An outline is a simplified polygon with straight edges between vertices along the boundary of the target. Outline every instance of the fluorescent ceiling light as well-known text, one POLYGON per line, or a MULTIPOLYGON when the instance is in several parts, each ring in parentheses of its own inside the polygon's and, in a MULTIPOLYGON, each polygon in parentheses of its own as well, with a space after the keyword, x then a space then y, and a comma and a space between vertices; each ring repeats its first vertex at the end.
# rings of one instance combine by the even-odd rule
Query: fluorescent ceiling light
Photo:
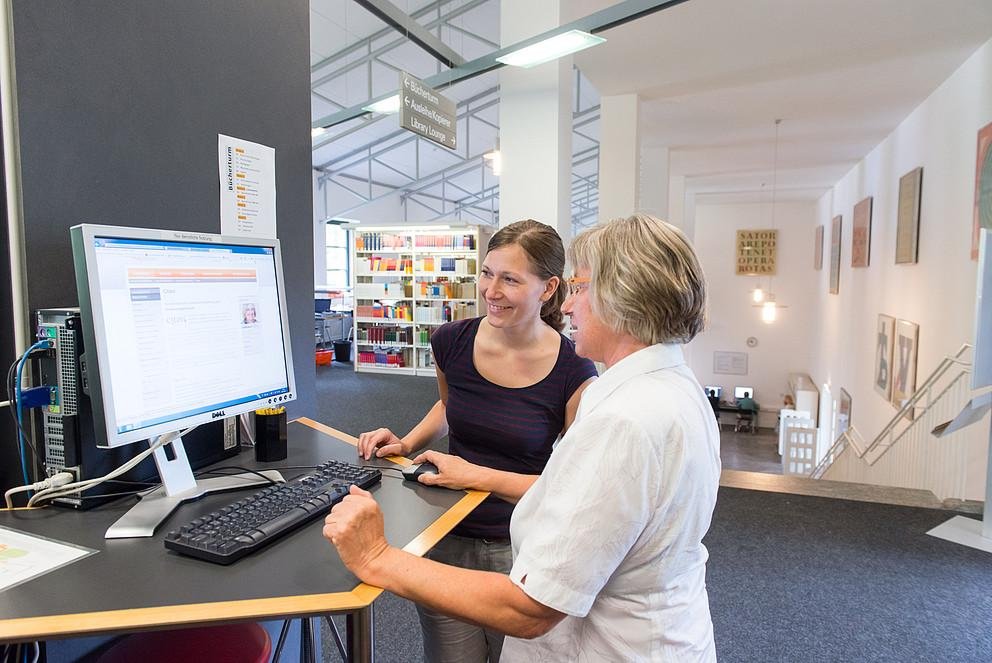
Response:
POLYGON ((312 129, 311 134, 312 140, 327 132, 326 128, 322 127, 317 127, 312 129))
POLYGON ((397 94, 373 103, 363 107, 363 110, 375 113, 386 114, 398 113, 400 109, 400 101, 399 94, 397 94))
POLYGON ((497 61, 507 65, 529 68, 599 44, 607 40, 579 30, 572 30, 544 40, 497 58, 497 61))

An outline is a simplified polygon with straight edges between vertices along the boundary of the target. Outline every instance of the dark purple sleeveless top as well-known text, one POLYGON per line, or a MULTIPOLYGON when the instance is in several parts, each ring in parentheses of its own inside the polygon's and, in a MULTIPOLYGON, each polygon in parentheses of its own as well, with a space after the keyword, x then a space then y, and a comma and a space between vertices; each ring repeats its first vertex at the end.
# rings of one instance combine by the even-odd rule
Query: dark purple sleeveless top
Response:
MULTIPOLYGON (((473 358, 474 343, 482 317, 446 323, 432 334, 431 343, 436 364, 444 374, 448 385, 446 412, 449 429, 449 452, 476 464, 500 470, 529 474, 541 474, 552 451, 553 444, 563 428, 567 401, 586 380, 597 375, 593 362, 576 355, 573 342, 562 335, 557 361, 548 375, 535 384, 520 388, 503 387, 487 380, 475 369, 473 358)), ((491 495, 453 530, 454 534, 473 538, 508 539, 510 518, 514 505, 491 495)))

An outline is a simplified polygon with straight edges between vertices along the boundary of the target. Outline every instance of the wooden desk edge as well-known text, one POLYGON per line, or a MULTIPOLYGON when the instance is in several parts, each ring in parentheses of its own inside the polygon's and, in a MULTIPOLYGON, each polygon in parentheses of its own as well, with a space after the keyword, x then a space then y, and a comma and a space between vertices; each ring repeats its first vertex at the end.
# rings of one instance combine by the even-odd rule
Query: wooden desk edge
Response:
MULTIPOLYGON (((177 628, 214 622, 247 621, 360 610, 369 606, 383 592, 381 588, 360 583, 352 591, 324 594, 156 607, 16 619, 0 620, 0 642, 15 642, 54 637, 69 637, 117 631, 177 628)), ((478 491, 466 491, 465 496, 406 545, 403 550, 421 557, 490 494, 478 491)), ((357 445, 357 438, 307 418, 294 420, 350 444, 357 445)), ((390 461, 402 465, 411 464, 407 458, 388 457, 390 461)))

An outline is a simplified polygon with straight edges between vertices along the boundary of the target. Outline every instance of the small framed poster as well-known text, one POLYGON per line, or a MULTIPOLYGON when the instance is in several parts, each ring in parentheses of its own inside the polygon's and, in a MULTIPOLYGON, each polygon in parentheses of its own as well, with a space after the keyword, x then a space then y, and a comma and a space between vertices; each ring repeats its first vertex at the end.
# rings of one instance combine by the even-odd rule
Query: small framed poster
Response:
POLYGON ((918 262, 919 232, 922 178, 923 167, 919 167, 902 176, 899 181, 896 245, 895 264, 914 264, 918 262))
POLYGON ((981 227, 992 231, 992 122, 978 131, 978 141, 976 170, 974 216, 971 256, 973 260, 977 260, 979 256, 979 231, 981 227))
MULTIPOLYGON (((894 366, 891 403, 898 408, 902 408, 915 392, 916 387, 919 328, 917 324, 903 320, 898 320, 895 326, 895 343, 893 360, 894 366)), ((908 414, 908 418, 914 419, 912 409, 908 414)))
POLYGON ((814 269, 818 271, 822 270, 823 258, 824 236, 824 225, 818 225, 815 231, 814 254, 814 269))
POLYGON ((851 264, 852 268, 869 267, 870 258, 871 226, 872 205, 873 201, 872 197, 867 197, 854 206, 852 226, 852 245, 851 264))
POLYGON ((883 397, 886 401, 890 401, 892 380, 892 364, 894 341, 894 331, 895 319, 889 316, 880 314, 877 321, 875 338, 876 354, 874 369, 874 387, 883 397))
POLYGON ((830 261, 829 294, 839 294, 839 278, 841 262, 841 246, 842 224, 842 215, 837 215, 832 219, 831 226, 830 261))

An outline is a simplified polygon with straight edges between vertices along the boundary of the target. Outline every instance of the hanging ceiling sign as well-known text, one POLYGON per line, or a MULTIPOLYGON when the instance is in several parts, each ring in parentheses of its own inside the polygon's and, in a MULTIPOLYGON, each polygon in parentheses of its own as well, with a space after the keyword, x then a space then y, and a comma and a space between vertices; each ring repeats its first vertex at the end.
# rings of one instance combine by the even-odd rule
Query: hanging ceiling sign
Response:
POLYGON ((453 101, 443 96, 420 80, 405 72, 400 71, 400 105, 399 126, 404 128, 438 144, 453 150, 456 148, 456 106, 453 101))

